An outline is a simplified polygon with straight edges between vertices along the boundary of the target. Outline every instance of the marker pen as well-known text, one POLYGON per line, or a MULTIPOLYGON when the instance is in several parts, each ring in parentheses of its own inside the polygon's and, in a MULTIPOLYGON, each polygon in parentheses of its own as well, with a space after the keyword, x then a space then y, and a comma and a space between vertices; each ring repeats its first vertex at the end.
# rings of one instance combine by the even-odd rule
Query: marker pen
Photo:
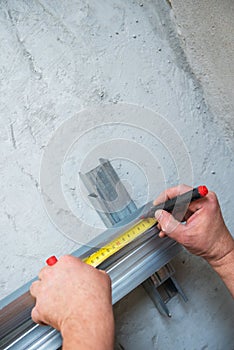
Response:
POLYGON ((156 210, 161 209, 165 210, 169 212, 172 212, 175 207, 177 212, 178 212, 183 209, 187 206, 193 201, 206 196, 208 194, 208 190, 206 186, 199 186, 189 191, 184 193, 180 195, 166 201, 155 206, 152 206, 147 213, 142 215, 141 218, 142 219, 150 218, 154 218, 156 210))
MULTIPOLYGON (((207 187, 205 186, 200 186, 198 187, 193 189, 183 194, 168 200, 165 202, 158 204, 160 205, 153 206, 144 214, 139 219, 154 218, 155 214, 155 211, 159 209, 163 209, 169 212, 172 212, 175 207, 178 212, 181 210, 184 210, 191 202, 195 200, 203 197, 207 195, 208 191, 207 187)), ((52 256, 46 260, 47 265, 52 266, 58 261, 56 257, 52 256)))

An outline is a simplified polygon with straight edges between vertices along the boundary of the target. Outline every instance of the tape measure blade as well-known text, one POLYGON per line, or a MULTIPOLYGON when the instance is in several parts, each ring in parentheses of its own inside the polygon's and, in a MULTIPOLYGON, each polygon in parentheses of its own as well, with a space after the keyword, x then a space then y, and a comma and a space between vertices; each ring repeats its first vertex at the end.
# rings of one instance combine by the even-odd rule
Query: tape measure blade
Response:
POLYGON ((140 221, 126 231, 115 239, 108 243, 104 246, 86 258, 83 259, 84 262, 95 267, 99 266, 102 263, 114 254, 130 243, 136 238, 140 236, 143 233, 156 224, 156 220, 152 218, 148 218, 140 221))

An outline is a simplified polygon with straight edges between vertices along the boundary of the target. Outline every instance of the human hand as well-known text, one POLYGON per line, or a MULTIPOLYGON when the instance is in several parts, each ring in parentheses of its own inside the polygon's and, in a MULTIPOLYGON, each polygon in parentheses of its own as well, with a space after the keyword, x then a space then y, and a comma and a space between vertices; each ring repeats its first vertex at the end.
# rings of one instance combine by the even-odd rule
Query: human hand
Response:
POLYGON ((111 282, 109 276, 104 272, 86 264, 79 259, 71 256, 65 256, 60 258, 56 264, 52 266, 46 266, 40 272, 38 281, 33 282, 30 289, 32 296, 36 298, 36 304, 32 311, 32 319, 37 323, 50 325, 61 332, 63 339, 63 349, 71 349, 75 348, 84 349, 109 349, 113 348, 114 324, 111 297, 111 282))
MULTIPOLYGON (((224 222, 217 198, 214 192, 209 192, 208 195, 190 203, 190 204, 184 218, 186 223, 182 224, 166 211, 158 210, 155 214, 159 224, 161 231, 159 235, 161 237, 168 236, 180 243, 192 253, 204 257, 208 262, 212 264, 221 259, 233 249, 233 240, 224 222)), ((193 189, 185 184, 165 190, 154 202, 154 206, 166 200, 193 189)))

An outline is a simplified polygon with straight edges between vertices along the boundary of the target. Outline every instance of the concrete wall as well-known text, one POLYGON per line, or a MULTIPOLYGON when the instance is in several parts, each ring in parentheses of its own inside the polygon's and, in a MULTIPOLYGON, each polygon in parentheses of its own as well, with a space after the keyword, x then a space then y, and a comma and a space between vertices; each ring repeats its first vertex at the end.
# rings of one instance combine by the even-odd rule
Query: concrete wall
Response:
POLYGON ((234 106, 233 79, 234 75, 234 66, 233 62, 234 58, 233 41, 234 23, 233 19, 234 11, 234 3, 232 0, 218 1, 212 1, 208 0, 202 1, 186 1, 174 0, 172 3, 173 12, 178 34, 181 39, 181 43, 186 53, 186 56, 193 71, 196 75, 197 79, 201 82, 206 100, 212 112, 219 127, 223 129, 231 147, 233 147, 233 140, 234 120, 233 116, 234 106))
MULTIPOLYGON (((42 201, 40 180, 41 158, 57 128, 84 108, 99 106, 105 103, 117 105, 121 103, 135 104, 152 110, 163 116, 185 143, 188 155, 191 159, 193 180, 190 184, 204 184, 218 193, 225 219, 233 233, 233 216, 233 126, 232 121, 233 107, 230 88, 233 48, 228 42, 233 35, 231 10, 233 4, 215 2, 215 7, 206 1, 202 4, 176 1, 172 3, 173 9, 164 1, 78 1, 61 2, 55 1, 1 1, 0 6, 0 39, 1 45, 0 68, 0 137, 1 147, 0 170, 1 183, 0 232, 1 249, 0 264, 0 299, 36 275, 47 257, 54 253, 58 256, 76 249, 83 234, 73 241, 63 234, 50 219, 46 212, 42 201)), ((149 299, 140 287, 116 306, 117 338, 125 349, 224 349, 233 349, 233 323, 232 300, 222 283, 203 261, 184 253, 175 260, 177 276, 190 301, 185 305, 176 298, 169 305, 173 316, 171 320, 159 315, 149 299)), ((160 159, 160 153, 156 147, 150 148, 147 134, 135 136, 133 128, 129 125, 113 131, 114 139, 126 138, 129 143, 135 140, 160 159)), ((164 186, 176 184, 182 178, 177 178, 172 163, 161 159, 161 172, 157 175, 167 174, 164 186)), ((119 160, 119 169, 123 166, 122 178, 130 182, 135 193, 142 194, 142 184, 135 180, 141 177, 129 175, 126 161, 119 160)), ((94 114, 92 120, 82 118, 82 126, 92 127, 100 123, 100 116, 94 114)), ((69 176, 63 178, 64 187, 70 189, 70 202, 76 189, 69 176)), ((97 131, 89 136, 97 142, 111 138, 106 131, 101 135, 97 131)), ((140 165, 133 169, 138 175, 138 169, 148 172, 150 165, 139 158, 140 165)), ((181 157, 176 166, 186 174, 186 165, 181 157)), ((98 224, 98 218, 93 215, 88 221, 94 226, 98 224)), ((135 198, 139 204, 145 199, 144 194, 135 198)), ((148 121, 142 117, 142 129, 148 121)), ((155 197, 162 189, 155 188, 155 197)), ((121 158, 121 148, 116 156, 121 158)), ((70 203, 74 209, 76 201, 70 203)), ((153 123, 147 127, 153 129, 153 123)), ((78 169, 75 163, 73 169, 78 169)))

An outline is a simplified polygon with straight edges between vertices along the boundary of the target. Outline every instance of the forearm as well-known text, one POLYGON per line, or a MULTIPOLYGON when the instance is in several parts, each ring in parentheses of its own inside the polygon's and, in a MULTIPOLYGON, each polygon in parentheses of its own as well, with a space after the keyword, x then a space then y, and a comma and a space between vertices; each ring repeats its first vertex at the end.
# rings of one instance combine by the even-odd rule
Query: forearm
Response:
POLYGON ((230 243, 228 252, 222 257, 220 259, 213 261, 214 260, 209 261, 208 259, 208 261, 212 267, 219 275, 229 290, 232 296, 234 297, 234 240, 233 238, 228 242, 230 243))

